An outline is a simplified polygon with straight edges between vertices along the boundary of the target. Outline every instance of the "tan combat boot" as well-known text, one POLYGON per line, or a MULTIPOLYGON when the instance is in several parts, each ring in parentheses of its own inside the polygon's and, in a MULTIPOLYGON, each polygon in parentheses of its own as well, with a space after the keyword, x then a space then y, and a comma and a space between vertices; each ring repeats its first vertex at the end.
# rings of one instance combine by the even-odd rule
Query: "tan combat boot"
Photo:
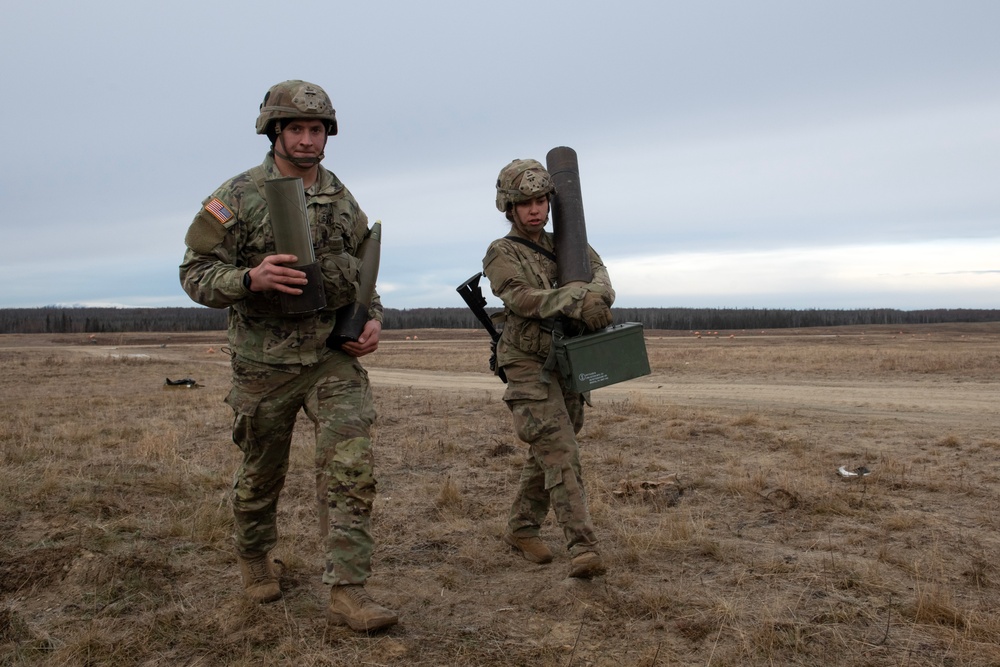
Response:
POLYGON ((398 622, 398 617, 396 612, 385 608, 375 602, 367 592, 363 585, 346 585, 332 586, 329 605, 327 615, 330 622, 337 625, 347 625, 353 630, 360 632, 374 631, 394 625, 398 622))
POLYGON ((580 554, 572 558, 570 571, 568 576, 576 578, 584 578, 588 579, 592 577, 604 574, 606 572, 606 568, 599 554, 593 551, 589 551, 580 554))
POLYGON ((265 554, 247 558, 237 554, 245 592, 248 598, 259 603, 271 602, 279 599, 282 595, 279 584, 280 568, 265 554))
POLYGON ((542 564, 550 563, 553 558, 553 554, 546 544, 537 536, 518 537, 509 532, 504 534, 503 541, 515 549, 519 551, 524 558, 531 562, 542 564))

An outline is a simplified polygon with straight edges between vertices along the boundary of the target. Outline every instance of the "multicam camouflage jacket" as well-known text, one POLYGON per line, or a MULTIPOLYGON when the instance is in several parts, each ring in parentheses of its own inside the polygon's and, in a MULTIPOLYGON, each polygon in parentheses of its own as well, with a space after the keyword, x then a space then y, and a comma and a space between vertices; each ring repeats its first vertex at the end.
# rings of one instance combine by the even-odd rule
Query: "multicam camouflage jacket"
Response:
MULTIPOLYGON (((282 177, 275 165, 272 154, 268 153, 263 164, 240 174, 226 182, 204 201, 185 237, 187 248, 180 270, 180 280, 183 288, 194 301, 210 307, 229 308, 229 342, 233 353, 248 360, 270 364, 313 364, 330 352, 325 343, 334 326, 336 309, 356 300, 360 264, 356 254, 367 231, 368 219, 353 196, 333 173, 320 166, 316 183, 306 190, 307 212, 317 261, 321 267, 327 306, 320 311, 303 315, 283 315, 277 292, 251 292, 244 286, 243 276, 266 256, 275 253, 274 239, 263 193, 263 181, 282 177)), ((369 317, 382 321, 382 306, 377 294, 373 297, 369 317)))
MULTIPOLYGON (((483 261, 483 271, 490 281, 492 291, 504 303, 503 328, 497 347, 497 363, 501 367, 518 360, 533 359, 542 362, 550 355, 552 321, 559 316, 580 320, 584 296, 590 291, 599 294, 610 307, 616 297, 606 269, 597 253, 588 246, 588 252, 593 275, 592 283, 558 287, 556 263, 539 252, 508 238, 501 238, 491 243, 483 261)), ((554 252, 553 233, 543 232, 536 245, 550 252, 554 252)), ((519 236, 516 229, 512 229, 510 236, 519 236)))

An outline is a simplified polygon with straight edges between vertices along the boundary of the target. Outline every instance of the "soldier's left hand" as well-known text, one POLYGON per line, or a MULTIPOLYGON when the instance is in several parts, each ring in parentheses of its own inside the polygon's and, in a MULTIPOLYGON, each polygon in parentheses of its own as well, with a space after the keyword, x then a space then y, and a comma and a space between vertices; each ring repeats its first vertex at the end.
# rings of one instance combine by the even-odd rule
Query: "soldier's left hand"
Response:
POLYGON ((612 321, 612 315, 610 309, 601 296, 589 291, 584 299, 581 311, 581 318, 585 323, 588 329, 595 331, 611 325, 612 321))
POLYGON ((341 349, 351 356, 360 357, 369 354, 377 349, 381 330, 381 323, 373 319, 367 321, 361 334, 357 342, 351 341, 346 342, 341 345, 341 349))

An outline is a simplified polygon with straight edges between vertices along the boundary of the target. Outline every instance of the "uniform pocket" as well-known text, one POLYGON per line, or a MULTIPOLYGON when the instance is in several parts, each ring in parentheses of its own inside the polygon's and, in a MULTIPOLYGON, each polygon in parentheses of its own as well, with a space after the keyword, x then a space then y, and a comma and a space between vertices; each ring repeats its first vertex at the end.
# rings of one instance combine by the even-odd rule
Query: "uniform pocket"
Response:
POLYGON ((357 258, 345 252, 335 254, 331 253, 324 255, 320 259, 328 308, 337 309, 355 302, 358 298, 360 263, 357 258))
POLYGON ((522 400, 537 401, 543 401, 548 397, 549 386, 540 380, 541 367, 539 363, 521 360, 503 366, 508 382, 503 399, 507 401, 518 401, 522 400))
POLYGON ((539 354, 541 346, 541 331, 538 321, 514 316, 508 316, 501 334, 502 340, 512 347, 530 354, 539 354))
POLYGON ((545 489, 548 491, 563 483, 563 469, 559 467, 545 467, 545 489))
POLYGON ((249 361, 238 356, 232 358, 233 386, 225 399, 226 403, 232 407, 237 416, 243 416, 252 417, 256 412, 258 405, 273 383, 272 379, 273 375, 266 366, 249 361))
POLYGON ((249 394, 235 387, 233 387, 224 400, 234 411, 238 415, 252 417, 255 413, 259 404, 263 397, 260 395, 249 394))
MULTIPOLYGON (((280 368, 249 360, 240 356, 234 356, 232 360, 232 374, 233 388, 229 395, 240 394, 251 397, 256 397, 257 403, 263 397, 280 388, 297 377, 299 373, 285 371, 280 368)), ((231 399, 242 404, 250 400, 234 398, 231 399)), ((226 402, 232 405, 227 397, 226 402)))
POLYGON ((548 395, 548 387, 536 380, 535 382, 519 382, 511 381, 508 375, 508 384, 503 397, 503 401, 517 401, 521 400, 544 401, 548 395))

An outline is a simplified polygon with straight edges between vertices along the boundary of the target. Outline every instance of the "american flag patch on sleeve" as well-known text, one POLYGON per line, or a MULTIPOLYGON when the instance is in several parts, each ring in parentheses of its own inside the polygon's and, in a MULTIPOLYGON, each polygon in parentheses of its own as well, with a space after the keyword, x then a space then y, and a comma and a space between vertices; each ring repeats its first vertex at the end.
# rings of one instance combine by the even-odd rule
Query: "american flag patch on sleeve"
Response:
POLYGON ((235 216, 233 214, 229 209, 222 201, 217 198, 213 198, 203 207, 216 218, 221 224, 225 224, 235 216))

